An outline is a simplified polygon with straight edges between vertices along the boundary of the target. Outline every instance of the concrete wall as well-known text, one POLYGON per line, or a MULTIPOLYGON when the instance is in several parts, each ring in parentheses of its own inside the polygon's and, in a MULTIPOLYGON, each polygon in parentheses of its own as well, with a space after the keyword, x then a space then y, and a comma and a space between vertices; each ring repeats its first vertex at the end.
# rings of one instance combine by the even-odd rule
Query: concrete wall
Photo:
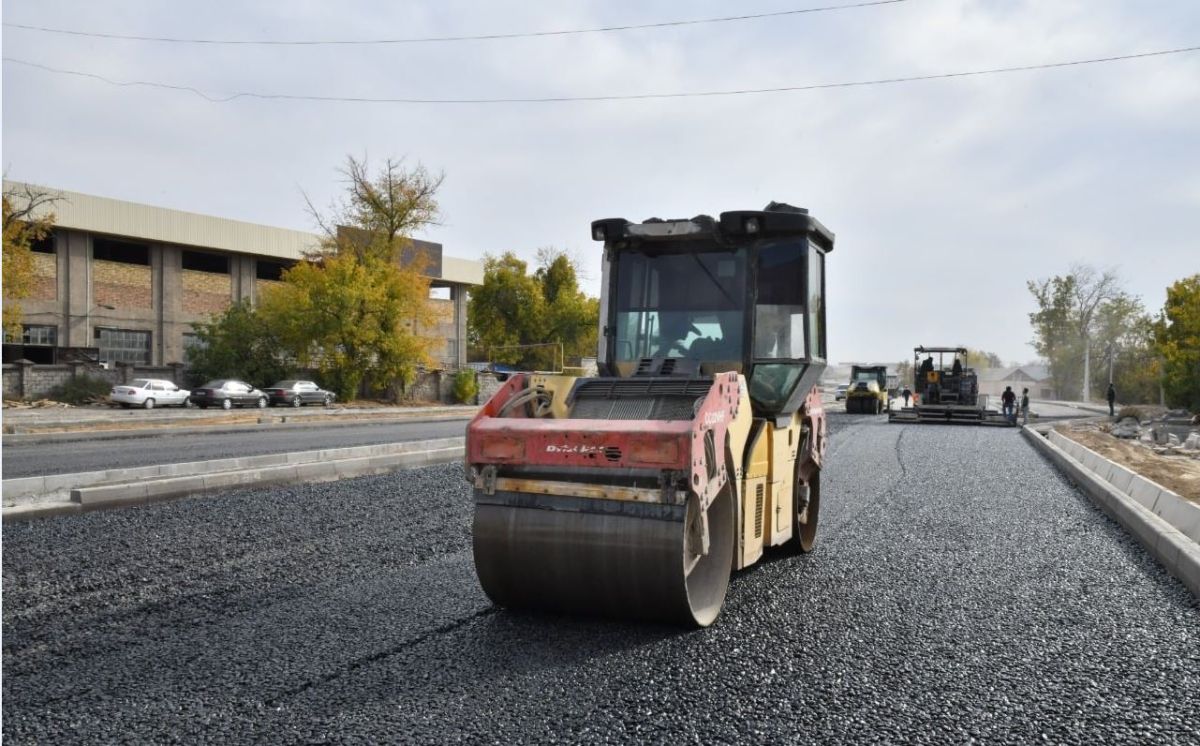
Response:
POLYGON ((154 378, 170 380, 179 385, 184 385, 184 369, 182 365, 166 366, 140 366, 118 365, 110 370, 80 363, 64 365, 40 365, 18 363, 3 365, 3 395, 5 399, 43 399, 53 388, 63 385, 79 375, 102 379, 114 385, 131 381, 136 378, 154 378))
MULTIPOLYGON (((454 394, 454 378, 457 371, 447 370, 445 371, 428 371, 418 374, 417 380, 406 393, 406 397, 414 401, 423 401, 449 403, 459 403, 454 394)), ((475 373, 478 390, 476 401, 467 403, 484 403, 503 385, 492 373, 475 373)))

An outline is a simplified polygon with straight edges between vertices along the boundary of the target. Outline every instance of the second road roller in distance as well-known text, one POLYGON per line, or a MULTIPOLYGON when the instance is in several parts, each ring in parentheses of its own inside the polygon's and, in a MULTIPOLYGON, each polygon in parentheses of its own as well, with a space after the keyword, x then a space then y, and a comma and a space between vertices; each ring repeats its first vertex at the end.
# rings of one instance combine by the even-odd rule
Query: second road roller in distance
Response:
POLYGON ((721 611, 732 571, 755 564, 768 546, 787 545, 806 553, 814 547, 820 502, 820 471, 826 446, 826 419, 816 385, 826 365, 825 264, 835 236, 805 210, 773 202, 762 211, 735 211, 678 220, 599 220, 592 224, 593 239, 604 242, 598 377, 524 373, 511 376, 467 426, 466 473, 474 488, 473 552, 482 590, 498 605, 709 626, 721 611))

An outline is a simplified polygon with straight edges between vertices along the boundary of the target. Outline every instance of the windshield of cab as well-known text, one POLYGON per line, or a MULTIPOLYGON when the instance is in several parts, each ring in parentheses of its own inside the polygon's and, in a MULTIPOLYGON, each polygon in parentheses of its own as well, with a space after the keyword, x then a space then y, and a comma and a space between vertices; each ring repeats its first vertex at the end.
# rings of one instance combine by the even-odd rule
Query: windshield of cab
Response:
POLYGON ((723 249, 716 252, 647 254, 630 252, 620 254, 617 269, 615 360, 624 362, 653 357, 668 357, 707 361, 737 361, 742 359, 745 298, 746 251, 723 249))

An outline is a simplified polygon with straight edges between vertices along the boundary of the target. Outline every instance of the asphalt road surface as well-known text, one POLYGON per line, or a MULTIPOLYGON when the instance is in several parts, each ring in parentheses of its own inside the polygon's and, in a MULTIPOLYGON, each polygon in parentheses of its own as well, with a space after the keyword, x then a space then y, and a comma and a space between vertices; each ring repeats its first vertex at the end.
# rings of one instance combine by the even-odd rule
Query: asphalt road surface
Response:
POLYGON ((169 431, 148 437, 89 440, 55 443, 3 445, 3 478, 10 478, 247 456, 461 436, 465 433, 467 419, 353 425, 288 427, 205 434, 184 434, 170 435, 169 431))
POLYGON ((723 615, 713 627, 700 631, 508 612, 491 607, 475 582, 469 541, 470 495, 457 464, 333 483, 256 491, 3 526, 3 735, 6 744, 94 742, 429 743, 467 742, 938 743, 1197 743, 1200 739, 1200 604, 1033 451, 1016 430, 885 423, 882 418, 840 416, 824 473, 820 547, 805 557, 776 556, 735 576, 723 615))

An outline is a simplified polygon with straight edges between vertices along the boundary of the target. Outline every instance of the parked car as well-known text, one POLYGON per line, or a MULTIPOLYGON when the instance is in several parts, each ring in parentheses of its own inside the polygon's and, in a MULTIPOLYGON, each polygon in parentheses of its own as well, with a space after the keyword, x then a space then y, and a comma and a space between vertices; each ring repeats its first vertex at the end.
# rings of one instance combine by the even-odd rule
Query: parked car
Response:
POLYGON ((846 399, 849 386, 849 384, 841 384, 837 386, 835 393, 835 401, 840 401, 846 399))
POLYGON ((285 405, 297 407, 307 404, 321 404, 328 406, 335 400, 335 393, 320 388, 315 382, 303 380, 281 380, 264 390, 271 405, 285 405))
POLYGON ((188 406, 190 392, 177 386, 169 380, 155 379, 135 379, 128 384, 117 385, 112 388, 110 394, 111 401, 124 407, 138 406, 151 410, 157 406, 188 406))
POLYGON ((256 406, 260 408, 265 408, 269 402, 266 393, 242 381, 234 379, 216 379, 208 382, 191 392, 191 401, 200 408, 207 408, 211 406, 217 406, 228 410, 235 406, 256 406))

